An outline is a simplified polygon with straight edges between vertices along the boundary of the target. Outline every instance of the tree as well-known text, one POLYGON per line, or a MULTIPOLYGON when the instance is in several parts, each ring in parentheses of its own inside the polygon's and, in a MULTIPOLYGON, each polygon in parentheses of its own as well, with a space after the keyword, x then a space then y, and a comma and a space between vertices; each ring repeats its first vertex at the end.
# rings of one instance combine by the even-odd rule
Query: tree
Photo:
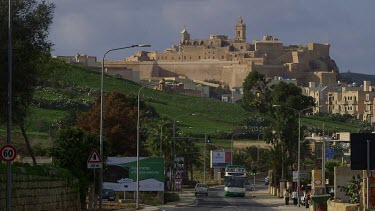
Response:
POLYGON ((360 202, 361 194, 362 193, 361 178, 359 174, 358 173, 357 178, 354 176, 353 175, 352 179, 347 182, 347 186, 343 187, 342 187, 340 191, 345 192, 345 196, 349 196, 349 202, 353 204, 358 203, 360 202))
POLYGON ((183 157, 184 159, 184 178, 183 178, 185 181, 188 180, 188 172, 190 172, 190 179, 193 180, 194 176, 194 167, 196 167, 200 166, 202 162, 201 161, 201 160, 196 158, 200 156, 200 153, 201 155, 199 148, 194 141, 187 139, 183 139, 185 140, 177 140, 176 143, 176 153, 179 157, 183 157))
POLYGON ((63 168, 70 170, 73 175, 79 179, 80 194, 81 200, 82 205, 84 205, 86 200, 86 196, 87 190, 91 181, 93 181, 92 175, 93 177, 92 171, 87 168, 87 160, 90 155, 91 151, 99 146, 99 142, 97 136, 86 132, 81 129, 71 127, 73 128, 68 128, 59 130, 57 134, 56 140, 54 146, 51 151, 55 164, 63 168))
MULTIPOLYGON (((155 121, 151 122, 148 126, 148 133, 145 145, 147 149, 147 150, 151 156, 160 156, 160 143, 162 146, 162 155, 164 159, 164 168, 167 169, 172 165, 171 160, 172 133, 171 123, 170 119, 165 121, 157 122, 155 121), (161 129, 163 129, 163 133, 161 138, 161 129)), ((165 171, 164 174, 165 181, 165 185, 167 185, 167 175, 168 171, 165 171)))
POLYGON ((268 111, 271 106, 269 103, 270 101, 269 96, 270 98, 270 90, 267 85, 268 83, 265 76, 259 73, 255 70, 252 70, 245 79, 243 85, 243 106, 245 109, 250 111, 257 110, 263 113, 268 111))
MULTIPOLYGON (((13 75, 12 98, 12 112, 13 120, 20 128, 29 152, 36 166, 36 162, 29 141, 26 131, 27 127, 27 118, 29 114, 29 109, 38 78, 45 69, 45 63, 50 57, 50 53, 52 45, 48 40, 48 29, 52 22, 54 8, 54 4, 46 3, 45 1, 39 2, 35 0, 12 0, 12 6, 12 71, 13 75)), ((0 110, 5 112, 0 112, 0 124, 4 124, 8 117, 7 96, 8 90, 7 86, 8 82, 8 27, 8 1, 4 0, 0 0, 0 92, 0 110)))
MULTIPOLYGON (((136 156, 137 124, 138 111, 136 98, 127 96, 121 93, 116 92, 112 92, 105 96, 104 103, 104 111, 103 109, 104 117, 103 126, 104 138, 107 144, 103 147, 108 147, 108 152, 110 156, 136 156)), ((77 125, 81 128, 95 134, 100 134, 100 98, 98 98, 94 106, 89 112, 78 114, 77 125)), ((146 123, 147 117, 154 117, 155 115, 153 108, 147 107, 141 101, 140 106, 142 126, 146 123)), ((143 142, 143 138, 141 136, 139 140, 143 142)))
MULTIPOLYGON (((288 84, 284 82, 280 82, 280 83, 272 87, 273 88, 270 95, 272 105, 280 105, 272 110, 275 110, 274 116, 276 121, 268 128, 264 130, 264 136, 266 140, 279 150, 282 156, 279 160, 279 165, 283 165, 285 170, 287 166, 292 166, 297 160, 298 154, 299 126, 299 112, 315 104, 313 98, 303 95, 301 89, 293 84, 288 84)), ((305 145, 301 143, 301 152, 308 152, 305 145)), ((304 127, 301 127, 301 139, 303 141, 304 127)), ((274 168, 275 174, 281 173, 281 172, 274 168)), ((288 176, 289 172, 284 171, 284 176, 288 176)), ((280 174, 276 176, 281 178, 280 174)))

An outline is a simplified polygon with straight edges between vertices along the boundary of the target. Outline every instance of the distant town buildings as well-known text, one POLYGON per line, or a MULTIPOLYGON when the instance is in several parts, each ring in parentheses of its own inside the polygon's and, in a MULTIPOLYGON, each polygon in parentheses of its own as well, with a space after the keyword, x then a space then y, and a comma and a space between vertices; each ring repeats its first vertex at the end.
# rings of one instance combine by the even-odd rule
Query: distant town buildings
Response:
POLYGON ((339 82, 325 86, 320 85, 316 86, 315 83, 310 83, 309 87, 302 87, 305 95, 313 97, 317 106, 315 112, 323 112, 332 113, 347 114, 352 115, 361 120, 366 121, 372 124, 374 121, 374 114, 375 86, 372 86, 370 81, 364 81, 362 85, 352 84, 348 84, 339 82))

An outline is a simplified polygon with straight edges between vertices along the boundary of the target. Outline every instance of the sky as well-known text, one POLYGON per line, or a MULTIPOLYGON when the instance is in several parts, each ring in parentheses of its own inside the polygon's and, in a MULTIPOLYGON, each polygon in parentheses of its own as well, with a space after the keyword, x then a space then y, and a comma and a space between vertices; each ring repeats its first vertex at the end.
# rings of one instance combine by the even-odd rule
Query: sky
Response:
MULTIPOLYGON (((48 0, 56 6, 49 38, 54 45, 53 55, 65 56, 85 53, 91 56, 96 56, 100 61, 107 50, 136 44, 150 44, 151 48, 141 50, 162 51, 174 44, 178 44, 180 37, 180 33, 185 25, 192 39, 208 39, 209 35, 216 34, 228 35, 231 40, 234 36, 234 28, 240 15, 243 19, 247 27, 247 42, 262 39, 262 35, 271 35, 277 38, 286 45, 304 45, 310 42, 327 43, 331 45, 330 52, 331 58, 335 60, 340 72, 351 72, 375 75, 374 61, 375 49, 375 29, 374 25, 375 15, 375 1, 371 0, 354 1, 350 0, 315 0, 311 1, 295 0, 136 0, 48 0)), ((105 59, 121 59, 132 54, 139 49, 134 48, 109 53, 105 59)))

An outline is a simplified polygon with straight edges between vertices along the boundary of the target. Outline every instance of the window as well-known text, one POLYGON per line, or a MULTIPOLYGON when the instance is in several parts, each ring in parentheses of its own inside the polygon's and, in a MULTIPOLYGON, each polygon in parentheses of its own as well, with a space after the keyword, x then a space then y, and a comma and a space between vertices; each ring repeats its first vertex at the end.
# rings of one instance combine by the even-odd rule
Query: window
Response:
POLYGON ((201 56, 199 56, 198 59, 201 59, 201 56))
POLYGON ((239 38, 240 34, 240 31, 237 31, 237 35, 239 38))
POLYGON ((222 59, 224 59, 224 56, 222 56, 222 59))
POLYGON ((243 46, 240 46, 240 49, 243 49, 243 46))

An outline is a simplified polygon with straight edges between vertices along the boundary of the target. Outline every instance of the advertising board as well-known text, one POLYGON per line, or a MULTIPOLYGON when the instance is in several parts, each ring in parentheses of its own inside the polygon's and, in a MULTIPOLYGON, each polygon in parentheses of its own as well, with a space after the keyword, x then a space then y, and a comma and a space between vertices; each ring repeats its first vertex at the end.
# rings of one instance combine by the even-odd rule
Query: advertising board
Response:
POLYGON ((210 167, 213 168, 224 168, 228 165, 231 164, 231 157, 232 155, 231 151, 216 151, 212 150, 210 154, 210 167))
MULTIPOLYGON (((115 191, 136 191, 137 175, 137 157, 108 157, 107 161, 106 163, 107 167, 104 172, 104 176, 103 189, 112 189, 115 191)), ((164 191, 164 159, 159 157, 139 157, 139 191, 164 191)))

